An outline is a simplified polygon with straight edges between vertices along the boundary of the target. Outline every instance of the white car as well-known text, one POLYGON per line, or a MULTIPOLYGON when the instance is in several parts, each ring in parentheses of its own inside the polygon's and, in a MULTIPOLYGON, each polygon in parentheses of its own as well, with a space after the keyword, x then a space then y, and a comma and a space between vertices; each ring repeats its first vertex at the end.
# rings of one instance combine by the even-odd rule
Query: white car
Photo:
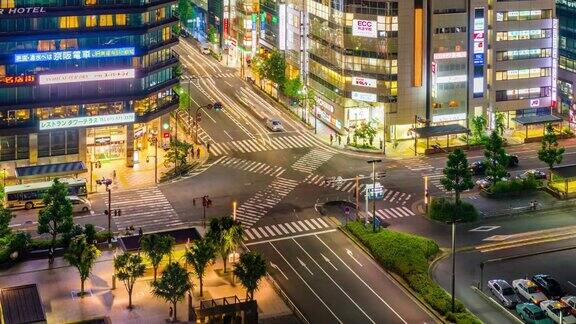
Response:
POLYGON ((576 296, 564 296, 566 297, 562 297, 561 300, 563 302, 567 305, 569 306, 576 311, 576 296))
POLYGON ((271 131, 278 132, 284 131, 284 129, 282 123, 279 119, 271 118, 273 119, 267 119, 266 123, 266 127, 270 129, 271 131))
POLYGON ((72 208, 74 213, 87 212, 91 210, 91 204, 89 200, 85 198, 76 196, 68 196, 67 198, 69 199, 72 205, 72 208))
POLYGON ((201 43, 200 48, 201 53, 206 55, 210 54, 210 49, 208 44, 202 44, 201 43))
POLYGON ((543 301, 547 300, 547 298, 537 285, 533 281, 526 279, 517 279, 512 282, 512 286, 517 293, 532 302, 538 304, 543 301))
POLYGON ((576 324, 576 317, 571 313, 571 308, 564 303, 559 301, 551 300, 546 301, 542 301, 540 304, 541 309, 556 323, 569 324, 576 324), (559 315, 562 313, 562 316, 559 315))

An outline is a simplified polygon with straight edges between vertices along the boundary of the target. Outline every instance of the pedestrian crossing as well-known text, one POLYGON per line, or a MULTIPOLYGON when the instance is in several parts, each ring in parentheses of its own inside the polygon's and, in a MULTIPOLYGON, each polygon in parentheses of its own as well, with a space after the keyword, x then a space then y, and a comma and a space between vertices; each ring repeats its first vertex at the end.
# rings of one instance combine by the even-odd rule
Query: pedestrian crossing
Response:
MULTIPOLYGON (((381 209, 376 210, 376 216, 382 220, 387 219, 395 219, 413 216, 415 216, 414 212, 408 208, 404 206, 400 206, 402 207, 397 207, 381 209)), ((367 213, 370 218, 374 217, 373 216, 371 211, 367 213)))
POLYGON ((292 165, 292 169, 306 173, 311 173, 321 166, 323 164, 332 158, 335 154, 334 152, 328 151, 321 149, 314 149, 299 159, 292 165))
POLYGON ((191 170, 187 175, 182 177, 184 179, 190 178, 198 175, 202 173, 214 165, 218 164, 221 160, 225 158, 226 157, 222 156, 215 161, 210 163, 205 163, 191 170))
POLYGON ((195 136, 197 131, 199 142, 206 143, 213 142, 213 140, 208 134, 208 133, 203 130, 202 127, 198 127, 197 130, 193 127, 193 118, 190 118, 189 112, 186 110, 177 110, 177 115, 179 119, 180 123, 179 124, 183 126, 185 132, 195 136))
POLYGON ((241 222, 244 227, 250 227, 260 220, 264 216, 296 187, 299 183, 298 181, 280 177, 276 177, 267 187, 259 191, 253 196, 239 206, 236 211, 236 218, 241 222))
MULTIPOLYGON (((327 182, 325 177, 320 175, 310 174, 302 181, 305 183, 328 188, 331 188, 338 191, 345 192, 350 194, 354 194, 356 186, 355 180, 353 179, 345 181, 338 185, 335 181, 327 182)), ((411 194, 401 192, 386 188, 383 188, 383 194, 384 196, 382 200, 395 203, 404 205, 412 198, 411 194)), ((366 184, 360 182, 358 186, 360 191, 360 195, 364 197, 366 184)))
POLYGON ((286 170, 285 168, 278 166, 273 166, 263 163, 255 161, 242 159, 233 157, 226 156, 219 160, 220 165, 237 169, 245 171, 250 172, 268 175, 273 177, 277 177, 283 174, 286 170))
POLYGON ((216 78, 231 78, 236 77, 235 73, 231 72, 229 73, 220 73, 211 75, 211 77, 216 78))
POLYGON ((405 159, 400 162, 402 165, 412 171, 428 171, 435 168, 435 167, 430 164, 425 158, 415 158, 411 159, 405 159))
MULTIPOLYGON (((135 228, 142 228, 145 233, 148 232, 169 229, 184 226, 185 224, 178 216, 168 200, 157 186, 135 190, 112 191, 112 201, 111 206, 112 210, 120 210, 122 214, 116 215, 112 214, 112 219, 119 232, 128 227, 132 226, 135 228)), ((106 206, 108 206, 108 196, 105 194, 104 199, 106 206)))
POLYGON ((218 143, 212 143, 210 149, 210 153, 216 156, 229 154, 233 152, 240 153, 249 153, 266 151, 290 149, 291 148, 302 148, 318 146, 311 137, 304 135, 295 135, 293 136, 288 136, 276 137, 269 139, 259 138, 261 139, 251 139, 218 143))
POLYGON ((248 228, 244 232, 244 241, 252 241, 270 239, 276 237, 290 236, 314 232, 335 228, 326 220, 322 218, 310 218, 312 219, 307 219, 284 223, 248 228))

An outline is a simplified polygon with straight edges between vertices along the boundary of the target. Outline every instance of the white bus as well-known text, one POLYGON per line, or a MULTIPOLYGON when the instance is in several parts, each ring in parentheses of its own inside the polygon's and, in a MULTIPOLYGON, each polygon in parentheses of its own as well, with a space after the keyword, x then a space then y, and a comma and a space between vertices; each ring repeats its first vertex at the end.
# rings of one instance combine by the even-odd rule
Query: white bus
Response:
MULTIPOLYGON (((40 182, 8 186, 5 187, 4 204, 7 208, 14 209, 22 208, 29 209, 36 207, 41 207, 43 204, 42 196, 44 191, 51 187, 54 181, 47 181, 45 182, 40 182)), ((60 178, 59 181, 68 185, 69 196, 85 197, 87 196, 86 179, 68 178, 60 178)))

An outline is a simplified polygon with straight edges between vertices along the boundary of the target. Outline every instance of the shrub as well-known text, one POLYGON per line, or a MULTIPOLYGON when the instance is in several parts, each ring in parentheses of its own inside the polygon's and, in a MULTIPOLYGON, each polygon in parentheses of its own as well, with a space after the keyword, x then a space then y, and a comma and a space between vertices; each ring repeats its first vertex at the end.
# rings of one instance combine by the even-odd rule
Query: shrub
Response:
POLYGON ((505 181, 498 181, 491 186, 488 190, 489 193, 500 196, 504 196, 521 194, 537 190, 541 185, 541 181, 531 176, 521 179, 512 179, 505 181))
POLYGON ((454 201, 448 198, 441 197, 432 199, 428 211, 427 216, 431 219, 445 223, 450 222, 454 219, 458 220, 461 222, 473 222, 479 218, 479 213, 473 205, 466 202, 462 202, 457 206, 454 201))
POLYGON ((366 246, 381 265, 401 276, 415 292, 421 296, 430 306, 451 321, 461 324, 474 324, 481 323, 473 314, 469 312, 461 302, 455 301, 455 313, 451 313, 451 296, 429 277, 428 270, 429 262, 439 251, 438 245, 432 240, 414 235, 384 230, 375 233, 365 228, 362 222, 357 221, 347 223, 346 228, 366 246))

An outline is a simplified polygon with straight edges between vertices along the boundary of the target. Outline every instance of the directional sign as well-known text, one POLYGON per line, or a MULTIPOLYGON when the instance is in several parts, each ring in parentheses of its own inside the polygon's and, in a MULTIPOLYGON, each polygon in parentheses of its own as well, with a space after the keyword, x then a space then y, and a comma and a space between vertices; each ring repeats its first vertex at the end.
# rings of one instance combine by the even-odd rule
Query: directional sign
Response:
POLYGON ((321 253, 321 255, 325 262, 329 263, 336 271, 338 270, 326 256, 321 253))
POLYGON ((271 262, 270 261, 270 266, 275 269, 287 280, 289 280, 287 276, 285 274, 275 263, 271 262))
POLYGON ((352 251, 348 249, 346 249, 346 252, 359 266, 363 267, 363 266, 354 256, 352 251))
POLYGON ((297 259, 302 267, 304 267, 312 276, 313 274, 312 272, 308 267, 302 260, 297 257, 297 259))

